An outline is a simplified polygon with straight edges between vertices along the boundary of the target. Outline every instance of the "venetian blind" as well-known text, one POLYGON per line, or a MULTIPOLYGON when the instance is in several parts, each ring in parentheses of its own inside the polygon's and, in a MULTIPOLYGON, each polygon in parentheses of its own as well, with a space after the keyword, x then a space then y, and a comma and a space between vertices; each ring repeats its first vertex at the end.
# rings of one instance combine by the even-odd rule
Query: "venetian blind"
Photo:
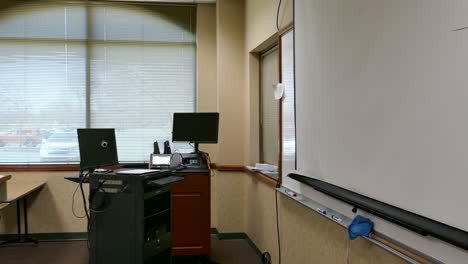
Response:
POLYGON ((147 160, 152 149, 152 142, 156 140, 160 142, 167 140, 171 141, 172 117, 174 112, 194 112, 196 99, 195 78, 196 49, 195 42, 195 9, 191 7, 143 5, 126 5, 106 3, 107 4, 92 4, 91 9, 91 48, 90 53, 91 73, 91 84, 90 127, 112 127, 117 128, 116 132, 120 162, 147 160))
POLYGON ((85 126, 85 75, 86 40, 85 11, 83 4, 70 2, 52 2, 32 1, 20 4, 20 1, 2 1, 0 12, 0 79, 1 99, 0 110, 1 114, 0 123, 0 163, 27 163, 40 162, 40 146, 50 133, 85 126))
POLYGON ((137 162, 146 161, 152 149, 152 141, 171 140, 172 112, 195 111, 195 62, 196 56, 195 33, 195 7, 186 5, 128 4, 111 2, 59 1, 9 1, 0 3, 0 84, 2 95, 0 127, 0 163, 33 163, 46 161, 60 163, 79 162, 75 139, 59 149, 62 154, 51 155, 46 143, 51 134, 74 132, 77 127, 110 127, 116 129, 119 158, 120 162, 137 162), (23 129, 28 129, 32 135, 18 136, 23 129), (30 138, 34 138, 34 144, 29 144, 30 138))
POLYGON ((279 69, 278 56, 278 48, 276 47, 262 54, 261 61, 261 114, 262 146, 261 150, 262 158, 262 162, 269 163, 269 164, 278 165, 279 141, 279 107, 278 102, 274 97, 274 92, 273 85, 278 84, 278 73, 279 69))

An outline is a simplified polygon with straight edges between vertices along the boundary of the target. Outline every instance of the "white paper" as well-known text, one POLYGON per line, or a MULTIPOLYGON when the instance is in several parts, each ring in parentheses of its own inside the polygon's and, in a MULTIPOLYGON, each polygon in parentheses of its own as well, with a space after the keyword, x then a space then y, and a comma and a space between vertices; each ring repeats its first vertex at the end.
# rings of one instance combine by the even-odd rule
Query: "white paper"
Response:
POLYGON ((247 166, 250 170, 255 171, 260 171, 273 172, 277 172, 278 170, 278 166, 262 163, 256 163, 255 166, 247 166))
POLYGON ((132 174, 136 175, 150 173, 154 172, 158 172, 161 170, 149 169, 121 169, 116 171, 118 172, 116 173, 127 174, 132 174))
POLYGON ((282 98, 284 94, 285 85, 283 83, 280 83, 273 85, 274 91, 274 96, 276 100, 278 100, 282 98))

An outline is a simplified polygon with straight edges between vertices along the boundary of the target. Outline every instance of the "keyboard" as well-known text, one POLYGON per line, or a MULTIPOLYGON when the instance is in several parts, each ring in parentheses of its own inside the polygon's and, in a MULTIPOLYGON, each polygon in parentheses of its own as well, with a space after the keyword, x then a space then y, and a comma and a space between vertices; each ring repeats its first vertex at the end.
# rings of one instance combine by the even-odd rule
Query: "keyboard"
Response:
POLYGON ((184 177, 180 176, 170 175, 171 176, 163 177, 161 178, 156 180, 148 181, 147 184, 151 186, 156 186, 160 187, 178 182, 184 180, 184 177))

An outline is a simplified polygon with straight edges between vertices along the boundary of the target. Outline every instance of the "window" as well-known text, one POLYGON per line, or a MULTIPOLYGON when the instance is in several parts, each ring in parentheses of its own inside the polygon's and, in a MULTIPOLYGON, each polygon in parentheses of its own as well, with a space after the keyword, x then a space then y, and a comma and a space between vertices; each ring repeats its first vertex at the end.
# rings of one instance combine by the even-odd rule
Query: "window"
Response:
POLYGON ((296 164, 296 136, 295 113, 295 95, 294 62, 294 32, 292 28, 281 35, 280 39, 281 43, 281 78, 284 85, 284 94, 282 100, 282 108, 281 112, 282 128, 282 175, 284 175, 295 170, 296 164))
MULTIPOLYGON (((79 159, 75 128, 92 127, 115 127, 120 162, 147 162, 154 140, 160 142, 171 139, 172 121, 172 112, 194 112, 196 105, 195 70, 196 60, 195 29, 195 7, 187 5, 128 4, 111 2, 99 2, 86 4, 82 1, 33 1, 29 2, 11 0, 0 3, 0 83, 2 102, 0 106, 0 163, 13 164, 57 163, 77 163, 79 159)), ((192 150, 187 144, 172 146, 183 151, 192 150)))
POLYGON ((279 81, 278 74, 279 76, 278 48, 276 45, 275 47, 267 51, 261 55, 260 68, 261 66, 261 80, 260 103, 261 106, 260 125, 261 134, 260 132, 260 158, 262 163, 268 163, 274 165, 278 165, 279 153, 279 103, 274 97, 274 87, 279 81))

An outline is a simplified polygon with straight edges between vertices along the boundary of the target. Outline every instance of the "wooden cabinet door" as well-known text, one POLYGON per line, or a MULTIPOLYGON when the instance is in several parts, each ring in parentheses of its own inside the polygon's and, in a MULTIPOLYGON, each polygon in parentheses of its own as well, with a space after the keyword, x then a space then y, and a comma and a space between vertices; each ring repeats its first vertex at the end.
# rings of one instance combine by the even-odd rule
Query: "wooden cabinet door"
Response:
POLYGON ((208 173, 184 174, 185 180, 173 185, 172 190, 172 255, 210 255, 210 234, 211 230, 210 219, 210 177, 208 173))

